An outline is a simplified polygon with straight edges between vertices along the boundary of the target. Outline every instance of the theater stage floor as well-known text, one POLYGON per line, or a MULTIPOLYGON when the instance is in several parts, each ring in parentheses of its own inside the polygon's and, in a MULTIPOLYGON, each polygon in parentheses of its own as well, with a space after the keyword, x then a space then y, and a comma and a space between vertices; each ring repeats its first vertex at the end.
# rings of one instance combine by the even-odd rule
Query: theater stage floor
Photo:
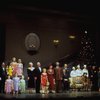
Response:
POLYGON ((32 100, 37 99, 82 99, 80 100, 84 99, 88 99, 87 100, 91 99, 95 99, 98 98, 100 100, 100 92, 78 92, 70 91, 72 92, 63 93, 59 93, 51 94, 53 93, 45 94, 34 94, 36 93, 32 94, 23 94, 13 95, 9 94, 11 95, 4 94, 0 94, 0 100, 3 99, 34 99, 32 100))

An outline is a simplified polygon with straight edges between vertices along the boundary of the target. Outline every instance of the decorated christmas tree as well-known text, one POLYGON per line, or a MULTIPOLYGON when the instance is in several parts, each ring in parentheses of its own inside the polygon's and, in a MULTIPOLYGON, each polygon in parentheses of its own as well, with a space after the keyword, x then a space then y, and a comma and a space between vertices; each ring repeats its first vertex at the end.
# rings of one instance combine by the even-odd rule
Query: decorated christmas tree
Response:
POLYGON ((80 52, 78 58, 78 60, 81 64, 94 65, 96 64, 95 55, 95 47, 94 42, 89 36, 88 32, 86 31, 85 31, 81 38, 81 45, 80 52))

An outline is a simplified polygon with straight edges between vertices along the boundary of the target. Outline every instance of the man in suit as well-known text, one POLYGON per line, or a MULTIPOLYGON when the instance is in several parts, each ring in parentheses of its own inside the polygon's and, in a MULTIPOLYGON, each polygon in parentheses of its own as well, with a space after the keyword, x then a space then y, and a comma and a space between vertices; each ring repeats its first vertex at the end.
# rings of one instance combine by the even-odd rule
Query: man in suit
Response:
POLYGON ((37 62, 37 66, 34 70, 35 81, 35 85, 36 93, 40 93, 40 89, 41 77, 42 68, 41 67, 41 63, 39 62, 37 62))
POLYGON ((54 70, 55 81, 56 85, 56 93, 58 93, 62 91, 62 85, 63 73, 63 69, 61 67, 59 62, 56 62, 56 66, 54 70))
POLYGON ((92 84, 91 90, 93 91, 97 91, 98 89, 98 77, 97 70, 96 66, 92 66, 91 72, 90 73, 90 77, 92 84))
POLYGON ((7 77, 6 66, 4 62, 2 62, 2 64, 0 68, 0 93, 4 93, 4 89, 6 77, 7 77))
POLYGON ((68 69, 68 65, 66 64, 64 64, 63 71, 63 91, 66 92, 69 90, 69 83, 70 71, 68 69))

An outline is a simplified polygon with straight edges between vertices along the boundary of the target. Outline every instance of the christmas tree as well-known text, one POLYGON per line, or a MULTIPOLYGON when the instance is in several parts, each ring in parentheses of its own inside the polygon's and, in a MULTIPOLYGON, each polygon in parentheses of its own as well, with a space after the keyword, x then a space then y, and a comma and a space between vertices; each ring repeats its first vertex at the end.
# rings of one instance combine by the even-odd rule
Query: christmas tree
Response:
POLYGON ((81 64, 94 65, 96 64, 95 55, 95 46, 92 39, 90 38, 88 33, 86 30, 82 36, 81 41, 81 45, 80 52, 78 58, 78 60, 81 64))

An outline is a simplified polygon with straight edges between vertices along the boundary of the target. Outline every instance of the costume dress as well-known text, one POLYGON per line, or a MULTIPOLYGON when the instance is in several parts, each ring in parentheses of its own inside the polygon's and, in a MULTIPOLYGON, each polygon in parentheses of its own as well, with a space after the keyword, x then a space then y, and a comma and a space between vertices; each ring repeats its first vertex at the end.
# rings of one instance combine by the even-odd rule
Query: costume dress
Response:
POLYGON ((28 88, 34 88, 35 87, 34 78, 34 69, 36 68, 32 67, 29 67, 27 70, 28 78, 29 76, 28 83, 28 88))
POLYGON ((13 89, 13 80, 11 79, 6 79, 5 84, 5 92, 7 93, 11 93, 13 89))

